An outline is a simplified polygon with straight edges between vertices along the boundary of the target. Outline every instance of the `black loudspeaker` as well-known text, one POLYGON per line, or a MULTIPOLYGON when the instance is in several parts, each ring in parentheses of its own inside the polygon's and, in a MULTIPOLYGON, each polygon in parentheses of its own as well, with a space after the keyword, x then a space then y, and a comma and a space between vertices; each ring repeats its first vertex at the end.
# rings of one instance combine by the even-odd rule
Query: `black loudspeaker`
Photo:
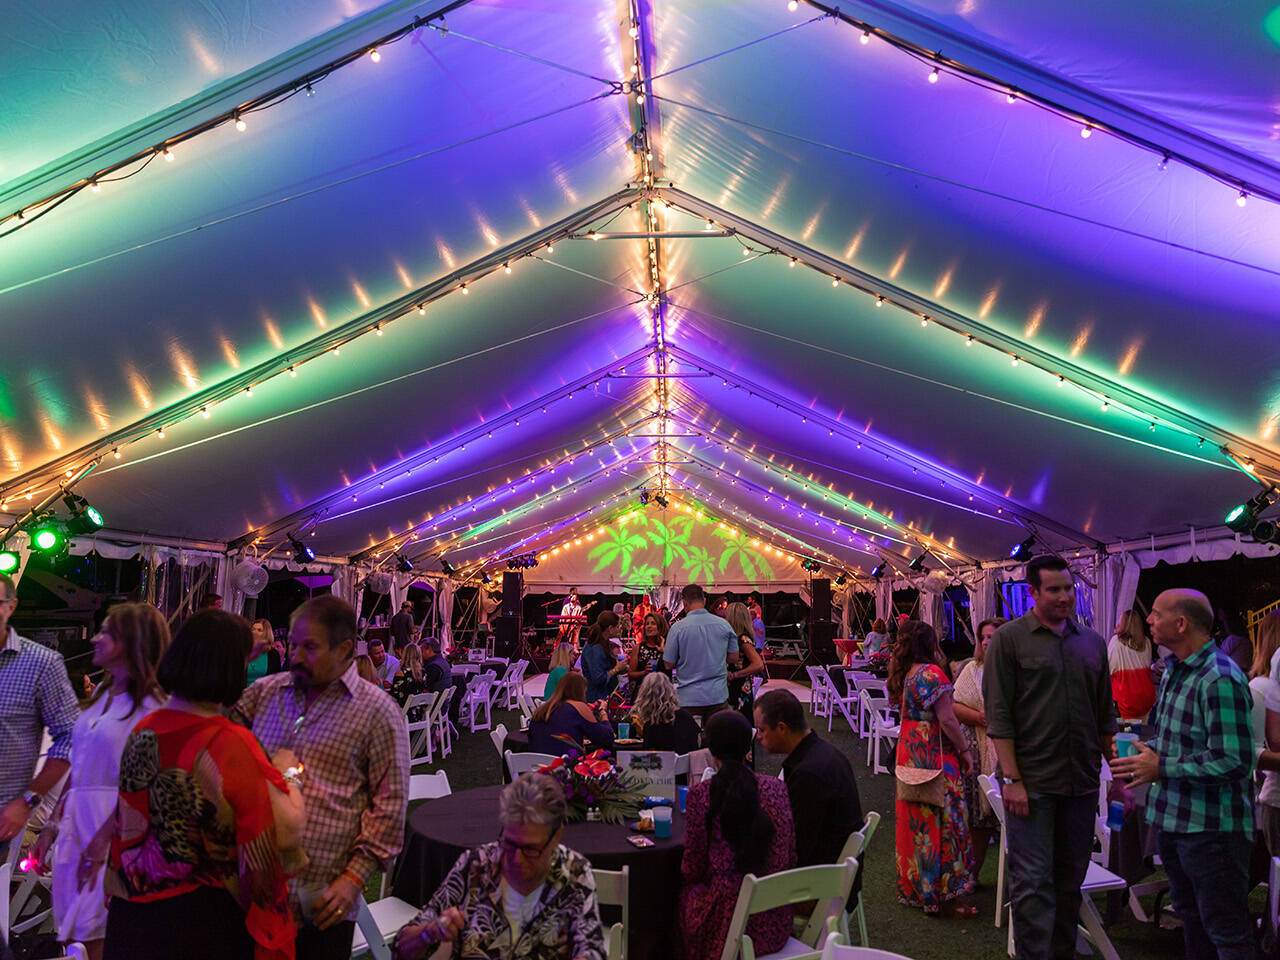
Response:
POLYGON ((830 620, 832 611, 831 583, 828 578, 813 578, 811 582, 812 601, 811 606, 811 620, 830 620))
POLYGON ((503 588, 501 614, 505 617, 521 617, 523 608, 523 574, 517 571, 508 571, 503 573, 503 588))
POLYGON ((494 639, 493 650, 495 656, 510 660, 515 659, 519 648, 521 622, 519 617, 501 616, 494 621, 494 639))
POLYGON ((810 620, 809 643, 810 660, 815 664, 827 665, 839 662, 840 658, 834 643, 834 639, 837 635, 839 625, 832 620, 810 620))

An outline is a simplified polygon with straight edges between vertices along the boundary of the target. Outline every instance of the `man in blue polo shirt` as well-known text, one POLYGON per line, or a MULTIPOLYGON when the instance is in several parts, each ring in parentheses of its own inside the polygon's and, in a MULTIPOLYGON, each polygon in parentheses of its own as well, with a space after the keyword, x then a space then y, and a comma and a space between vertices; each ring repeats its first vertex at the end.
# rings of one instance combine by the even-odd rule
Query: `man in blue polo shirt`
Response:
POLYGON ((726 706, 728 696, 727 677, 729 668, 737 668, 739 659, 739 641, 733 629, 726 620, 705 610, 706 597, 702 587, 696 584, 689 584, 681 590, 686 616, 672 627, 664 645, 663 657, 666 668, 676 673, 679 704, 697 717, 700 722, 726 706))

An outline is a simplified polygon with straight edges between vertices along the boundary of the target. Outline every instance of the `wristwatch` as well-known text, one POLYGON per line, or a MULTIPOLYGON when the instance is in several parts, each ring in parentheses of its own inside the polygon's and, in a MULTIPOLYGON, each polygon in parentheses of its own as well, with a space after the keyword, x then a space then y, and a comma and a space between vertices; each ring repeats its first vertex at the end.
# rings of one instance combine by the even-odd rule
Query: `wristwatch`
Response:
POLYGON ((34 809, 39 805, 43 798, 43 794, 33 791, 26 791, 22 796, 23 801, 29 809, 34 809))
POLYGON ((1021 782, 1021 778, 1017 777, 1001 776, 1001 783, 1005 785, 1010 785, 1021 782))

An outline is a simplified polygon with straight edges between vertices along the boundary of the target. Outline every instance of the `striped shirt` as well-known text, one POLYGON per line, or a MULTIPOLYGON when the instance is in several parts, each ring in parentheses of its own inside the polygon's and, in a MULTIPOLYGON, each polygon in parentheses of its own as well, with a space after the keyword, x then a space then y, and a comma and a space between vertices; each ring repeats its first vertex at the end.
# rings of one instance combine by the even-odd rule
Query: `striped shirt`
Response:
POLYGON ((5 644, 0 650, 0 741, 3 745, 3 761, 0 765, 0 807, 4 807, 27 790, 34 775, 45 728, 54 742, 47 756, 51 759, 70 760, 73 728, 80 714, 79 704, 71 686, 62 656, 55 651, 19 635, 10 627, 5 644))
MULTIPOLYGON (((359 678, 354 661, 340 678, 330 683, 308 707, 303 687, 295 687, 290 672, 271 675, 254 683, 231 710, 231 719, 254 730, 268 757, 283 748, 294 750, 304 767, 302 791, 307 815, 301 841, 310 863, 294 880, 292 901, 298 910, 297 889, 327 886, 348 868, 364 882, 376 868, 386 869, 403 845, 409 763, 407 726, 399 707, 382 689, 359 678)), ((346 919, 355 919, 355 908, 346 919)))
POLYGON ((1252 696, 1243 674, 1227 654, 1210 641, 1182 661, 1170 657, 1152 715, 1155 735, 1149 744, 1159 756, 1159 779, 1150 790, 1146 810, 1147 819, 1167 832, 1184 833, 1216 831, 1252 833, 1254 826, 1252 785, 1250 779, 1254 763, 1254 738, 1251 723, 1252 696))

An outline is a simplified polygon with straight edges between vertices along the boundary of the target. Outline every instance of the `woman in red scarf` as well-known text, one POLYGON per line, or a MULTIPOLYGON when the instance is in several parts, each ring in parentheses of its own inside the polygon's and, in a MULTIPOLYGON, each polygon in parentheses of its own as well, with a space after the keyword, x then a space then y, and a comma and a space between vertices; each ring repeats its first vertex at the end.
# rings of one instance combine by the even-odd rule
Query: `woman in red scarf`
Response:
POLYGON ((224 718, 218 705, 233 705, 243 690, 252 638, 248 621, 220 610, 205 610, 186 621, 159 666, 159 683, 171 694, 166 706, 146 716, 133 730, 122 755, 108 891, 111 895, 103 960, 293 960, 295 930, 281 851, 296 850, 304 816, 294 760, 290 755, 273 758, 284 774, 269 762, 252 733, 224 718))

